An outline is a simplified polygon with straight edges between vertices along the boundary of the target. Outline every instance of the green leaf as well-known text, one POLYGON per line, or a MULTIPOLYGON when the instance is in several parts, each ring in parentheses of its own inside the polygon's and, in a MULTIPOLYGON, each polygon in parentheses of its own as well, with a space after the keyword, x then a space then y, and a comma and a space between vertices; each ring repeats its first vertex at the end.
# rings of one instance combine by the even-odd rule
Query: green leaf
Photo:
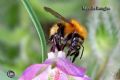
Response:
POLYGON ((44 60, 44 54, 45 54, 47 50, 46 49, 46 44, 45 35, 44 35, 42 27, 35 13, 32 8, 31 4, 30 4, 29 0, 21 0, 28 12, 32 21, 33 21, 35 27, 39 37, 41 45, 42 53, 42 63, 44 60))

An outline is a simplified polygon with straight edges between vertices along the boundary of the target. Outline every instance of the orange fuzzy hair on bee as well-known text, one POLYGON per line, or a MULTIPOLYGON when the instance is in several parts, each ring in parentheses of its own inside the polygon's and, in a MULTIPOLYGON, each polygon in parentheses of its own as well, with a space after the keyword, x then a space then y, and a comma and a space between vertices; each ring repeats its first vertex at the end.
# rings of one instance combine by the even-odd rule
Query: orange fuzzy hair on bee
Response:
POLYGON ((73 32, 77 32, 83 39, 86 39, 87 36, 87 31, 85 27, 81 25, 78 21, 76 21, 75 19, 71 19, 70 23, 71 22, 71 24, 65 22, 65 30, 64 30, 64 35, 67 35, 73 32), (71 24, 73 24, 71 25, 71 24))
MULTIPOLYGON (((75 19, 71 19, 70 23, 68 23, 63 21, 61 22, 64 25, 64 35, 65 37, 71 33, 73 32, 77 32, 83 39, 86 39, 87 36, 87 31, 85 27, 81 25, 78 21, 75 20, 75 19), (71 24, 70 23, 71 23, 71 24)), ((50 35, 53 35, 58 32, 57 31, 59 29, 59 26, 57 24, 54 24, 53 27, 51 28, 51 30, 50 30, 50 35)))

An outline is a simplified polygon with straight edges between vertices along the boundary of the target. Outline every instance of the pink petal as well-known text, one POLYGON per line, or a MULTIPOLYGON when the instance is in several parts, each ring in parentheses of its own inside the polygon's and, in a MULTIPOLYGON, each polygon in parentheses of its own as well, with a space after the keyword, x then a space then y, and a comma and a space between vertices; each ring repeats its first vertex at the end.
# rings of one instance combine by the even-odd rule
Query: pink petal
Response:
POLYGON ((56 68, 56 69, 53 70, 54 71, 54 73, 51 73, 51 69, 48 68, 47 70, 44 71, 44 72, 37 76, 33 80, 68 80, 67 75, 64 73, 63 72, 56 68), (54 74, 55 73, 55 74, 54 74))
POLYGON ((63 72, 59 69, 57 67, 57 70, 54 80, 68 80, 68 76, 67 78, 68 75, 63 72))
POLYGON ((54 80, 59 80, 60 76, 60 74, 61 74, 59 70, 56 70, 55 77, 54 75, 54 80))
POLYGON ((69 80, 68 77, 69 75, 70 77, 71 75, 72 79, 79 80, 91 80, 86 76, 85 75, 85 69, 81 67, 75 65, 69 60, 65 58, 59 58, 55 59, 48 59, 42 64, 36 64, 32 65, 26 69, 22 75, 19 80, 48 80, 50 77, 55 80, 69 80), (57 74, 50 73, 51 69, 52 70, 49 66, 53 64, 55 61, 56 65, 56 69, 54 68, 52 69, 55 69, 56 73, 57 74))
POLYGON ((32 65, 25 70, 22 75, 19 79, 20 80, 31 80, 37 75, 39 71, 41 71, 45 70, 49 65, 47 64, 35 64, 33 65, 32 65), (42 70, 42 69, 43 69, 43 70, 42 70))
POLYGON ((35 78, 32 80, 90 80, 86 75, 82 77, 77 77, 68 75, 60 70, 60 69, 57 68, 54 70, 55 74, 54 73, 50 73, 50 69, 48 69, 46 70, 35 78))
POLYGON ((40 74, 32 79, 33 80, 48 80, 49 72, 49 67, 40 74))
MULTIPOLYGON (((57 66, 55 66, 65 73, 69 75, 75 76, 82 77, 85 75, 85 68, 80 67, 73 64, 70 60, 63 58, 58 58, 56 61, 57 66)), ((52 64, 53 60, 49 60, 51 59, 47 60, 43 63, 48 64, 52 64)))

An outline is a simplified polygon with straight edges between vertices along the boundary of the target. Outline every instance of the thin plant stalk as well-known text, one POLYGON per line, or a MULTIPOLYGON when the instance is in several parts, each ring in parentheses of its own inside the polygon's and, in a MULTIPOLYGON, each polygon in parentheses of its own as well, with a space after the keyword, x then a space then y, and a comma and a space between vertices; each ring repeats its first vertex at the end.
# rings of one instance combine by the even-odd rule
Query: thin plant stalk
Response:
POLYGON ((32 8, 31 4, 30 4, 29 0, 21 0, 26 9, 29 14, 31 19, 38 34, 40 40, 41 48, 42 52, 41 50, 42 54, 42 63, 44 60, 44 54, 45 54, 47 50, 46 49, 46 42, 44 33, 41 25, 33 9, 32 8))

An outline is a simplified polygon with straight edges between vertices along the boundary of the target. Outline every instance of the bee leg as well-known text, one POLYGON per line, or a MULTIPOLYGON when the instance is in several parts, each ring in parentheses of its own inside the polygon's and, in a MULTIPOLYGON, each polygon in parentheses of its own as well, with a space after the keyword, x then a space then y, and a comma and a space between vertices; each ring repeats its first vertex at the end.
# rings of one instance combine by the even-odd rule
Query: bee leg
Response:
POLYGON ((69 50, 66 56, 66 58, 70 55, 71 51, 72 50, 69 50))
POLYGON ((74 55, 74 53, 77 49, 77 45, 75 39, 74 41, 75 35, 75 33, 71 33, 67 38, 71 41, 69 48, 68 53, 66 57, 70 55, 74 55), (75 51, 72 53, 70 52, 75 51))
POLYGON ((80 58, 81 59, 83 55, 84 50, 84 46, 82 45, 81 44, 82 48, 82 52, 80 58))
POLYGON ((54 40, 55 45, 58 51, 60 51, 61 50, 60 43, 59 44, 60 40, 58 36, 60 35, 56 35, 55 39, 54 40))
POLYGON ((68 51, 67 55, 65 56, 68 57, 70 55, 73 49, 71 47, 68 51))
POLYGON ((71 39, 72 35, 72 33, 68 35, 64 40, 63 47, 62 45, 62 50, 64 50, 65 46, 66 46, 68 41, 71 39))
POLYGON ((70 59, 72 62, 71 56, 75 55, 75 52, 74 52, 70 54, 70 59))
POLYGON ((59 41, 58 37, 59 38, 57 34, 52 35, 49 39, 49 40, 52 44, 52 46, 50 50, 51 52, 55 52, 56 48, 59 52, 60 48, 59 41))
POLYGON ((53 38, 52 42, 52 46, 50 50, 51 52, 55 52, 56 47, 57 48, 54 38, 53 38))
POLYGON ((55 45, 53 45, 50 50, 51 52, 55 52, 55 45))
POLYGON ((50 49, 51 52, 55 52, 55 48, 54 39, 54 35, 51 35, 49 39, 49 41, 52 45, 50 49))
POLYGON ((73 58, 72 63, 73 63, 78 56, 79 55, 79 51, 78 51, 73 54, 75 54, 73 58))
POLYGON ((79 50, 80 48, 79 45, 77 50, 76 48, 74 52, 69 55, 72 56, 74 55, 72 62, 72 64, 79 55, 79 50))
POLYGON ((75 55, 75 53, 77 52, 74 52, 69 55, 71 56, 75 55))

